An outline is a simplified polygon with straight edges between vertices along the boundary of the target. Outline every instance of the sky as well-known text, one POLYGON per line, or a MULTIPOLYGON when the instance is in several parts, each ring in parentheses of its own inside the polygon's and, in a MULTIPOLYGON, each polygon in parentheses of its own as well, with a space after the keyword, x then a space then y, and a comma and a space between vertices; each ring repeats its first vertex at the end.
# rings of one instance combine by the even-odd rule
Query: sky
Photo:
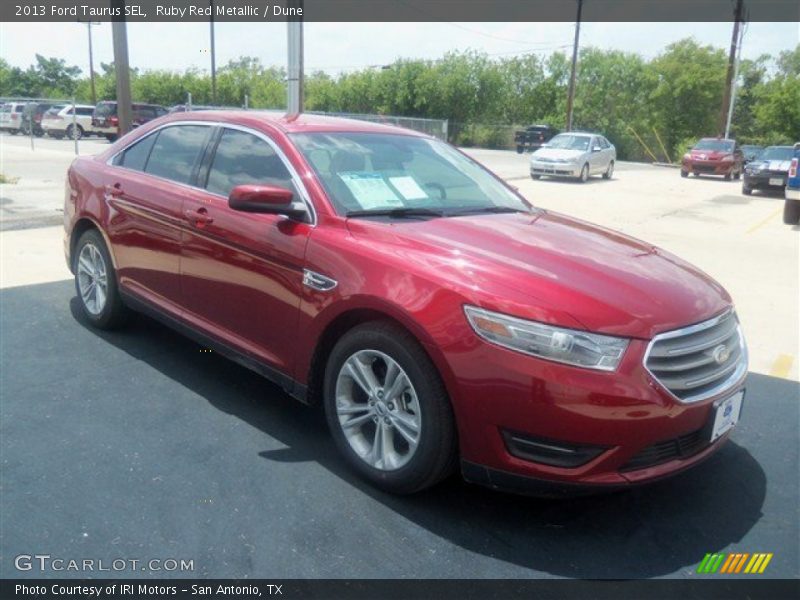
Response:
MULTIPOLYGON (((308 23, 304 24, 305 71, 323 70, 333 75, 366 67, 388 64, 399 58, 438 58, 448 51, 473 49, 497 57, 518 55, 533 52, 548 54, 555 50, 570 52, 575 23, 308 23)), ((146 69, 182 70, 188 67, 209 69, 209 27, 207 23, 128 23, 130 66, 146 69)), ((729 48, 732 23, 590 23, 581 25, 581 45, 634 52, 648 58, 658 55, 668 43, 692 36, 700 43, 729 48)), ((34 62, 36 53, 49 57, 60 57, 88 72, 88 47, 86 26, 78 23, 0 23, 0 56, 14 66, 26 67, 34 62)), ((215 23, 217 67, 243 55, 259 57, 266 65, 286 66, 286 25, 282 23, 215 23)), ((800 43, 800 23, 751 23, 747 25, 742 51, 743 58, 755 58, 764 53, 775 55, 800 43)), ((93 27, 95 66, 113 60, 111 24, 106 23, 93 27)))

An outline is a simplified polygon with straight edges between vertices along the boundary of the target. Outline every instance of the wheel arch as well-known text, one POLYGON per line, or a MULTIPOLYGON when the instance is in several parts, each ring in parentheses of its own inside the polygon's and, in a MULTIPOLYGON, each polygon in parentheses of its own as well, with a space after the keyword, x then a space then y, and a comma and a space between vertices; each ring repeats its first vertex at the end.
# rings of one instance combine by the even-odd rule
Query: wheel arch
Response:
POLYGON ((116 271, 117 264, 111 243, 106 233, 95 220, 88 216, 84 215, 76 221, 70 233, 70 239, 69 244, 70 252, 69 269, 74 272, 74 263, 75 249, 78 241, 85 232, 91 229, 97 230, 103 238, 114 268, 116 271))
POLYGON ((428 333, 410 317, 388 307, 383 307, 362 305, 348 307, 331 318, 323 327, 313 351, 308 366, 306 379, 307 385, 306 403, 313 405, 321 405, 326 363, 331 352, 337 341, 350 330, 359 325, 371 321, 389 322, 409 333, 417 342, 436 368, 450 398, 453 411, 457 412, 456 407, 452 400, 452 375, 443 356, 439 351, 428 333))

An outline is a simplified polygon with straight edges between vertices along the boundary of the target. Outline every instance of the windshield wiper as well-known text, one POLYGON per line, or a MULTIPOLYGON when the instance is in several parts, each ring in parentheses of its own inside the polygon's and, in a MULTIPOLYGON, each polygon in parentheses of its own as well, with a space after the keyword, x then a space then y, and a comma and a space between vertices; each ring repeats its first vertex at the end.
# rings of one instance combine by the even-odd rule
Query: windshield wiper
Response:
POLYGON ((368 210, 358 210, 348 211, 345 216, 349 218, 352 217, 377 216, 386 216, 394 218, 423 217, 441 217, 445 215, 442 211, 425 208, 402 207, 404 208, 368 210))
POLYGON ((470 208, 457 211, 450 213, 453 216, 457 216, 465 214, 482 213, 504 214, 507 213, 521 213, 528 214, 532 211, 519 208, 515 208, 506 206, 489 206, 470 208))

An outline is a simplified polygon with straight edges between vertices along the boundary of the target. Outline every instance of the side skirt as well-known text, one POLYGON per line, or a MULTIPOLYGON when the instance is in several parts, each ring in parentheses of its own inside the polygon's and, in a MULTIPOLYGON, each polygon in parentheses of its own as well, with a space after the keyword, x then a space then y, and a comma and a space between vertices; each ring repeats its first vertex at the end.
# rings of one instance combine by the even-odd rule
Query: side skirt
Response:
POLYGON ((255 372, 279 386, 288 394, 304 404, 308 404, 307 395, 307 386, 298 382, 284 373, 245 354, 223 342, 196 329, 172 316, 165 313, 144 300, 120 289, 121 295, 125 304, 135 311, 140 312, 158 321, 183 335, 209 348, 231 360, 255 372))

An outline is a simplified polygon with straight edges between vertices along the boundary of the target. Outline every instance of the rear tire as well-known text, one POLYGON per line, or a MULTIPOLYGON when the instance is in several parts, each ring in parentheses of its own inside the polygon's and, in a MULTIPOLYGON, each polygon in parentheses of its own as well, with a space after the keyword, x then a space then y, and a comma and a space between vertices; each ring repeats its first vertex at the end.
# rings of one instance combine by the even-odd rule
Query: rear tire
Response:
POLYGON ((742 193, 749 196, 752 195, 753 189, 747 186, 743 185, 742 189, 742 193))
POLYGON ((785 200, 783 215, 783 220, 785 224, 794 225, 800 224, 800 201, 792 200, 785 200))
POLYGON ((95 327, 106 330, 115 329, 125 324, 130 316, 130 311, 124 304, 119 293, 115 269, 103 238, 97 229, 89 229, 81 235, 75 247, 73 258, 73 268, 76 290, 83 315, 95 327))
POLYGON ((689 174, 687 171, 683 170, 681 170, 680 174, 682 178, 688 178, 689 174))
POLYGON ((724 175, 724 179, 727 181, 730 181, 732 178, 732 173, 728 172, 730 173, 728 173, 724 175))
POLYGON ((733 174, 733 178, 738 181, 741 177, 741 170, 738 171, 733 174))
POLYGON ((606 171, 603 174, 603 178, 607 180, 609 180, 612 178, 614 170, 614 161, 612 160, 609 164, 606 171))
POLYGON ((541 179, 541 175, 533 174, 531 176, 532 179, 537 180, 541 179))
POLYGON ((74 127, 71 123, 66 130, 66 137, 70 139, 75 139, 79 140, 83 137, 84 133, 83 128, 79 125, 74 127))
POLYGON ((437 370, 417 340, 405 330, 391 323, 372 321, 358 326, 346 333, 335 346, 327 362, 324 380, 324 406, 327 422, 338 449, 353 469, 377 487, 393 493, 410 494, 434 485, 452 472, 456 464, 457 448, 455 424, 449 398, 437 370))
POLYGON ((517 145, 516 148, 517 153, 519 154, 523 154, 524 152, 524 146, 520 145, 517 145))

